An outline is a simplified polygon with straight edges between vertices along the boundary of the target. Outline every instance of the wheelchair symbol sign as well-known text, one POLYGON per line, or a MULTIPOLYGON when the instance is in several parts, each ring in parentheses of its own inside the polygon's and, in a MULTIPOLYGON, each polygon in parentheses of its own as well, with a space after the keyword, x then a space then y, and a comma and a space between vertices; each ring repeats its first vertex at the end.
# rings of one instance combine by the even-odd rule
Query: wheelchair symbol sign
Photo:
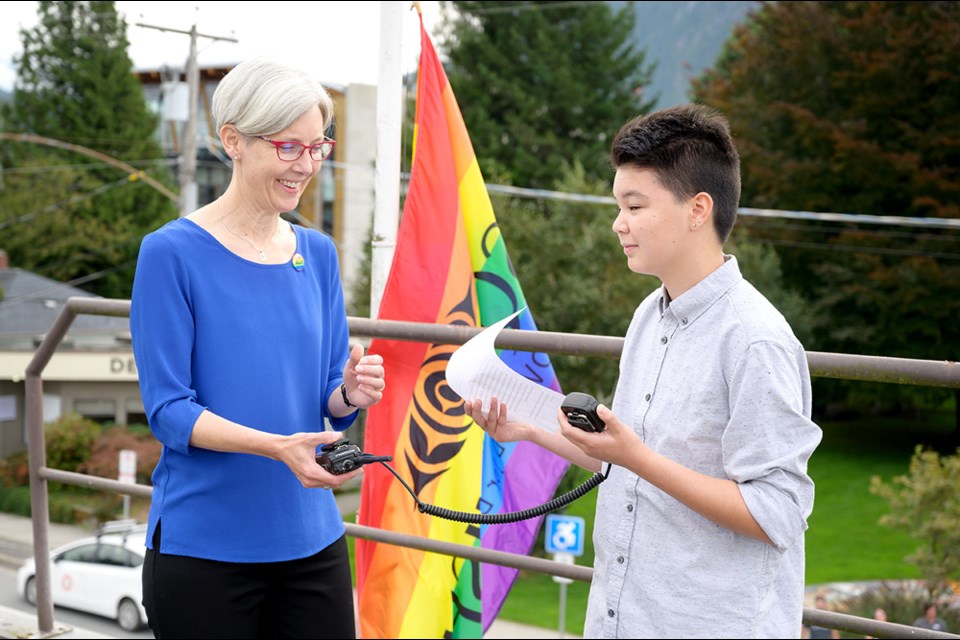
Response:
POLYGON ((557 515, 550 514, 546 516, 545 549, 547 553, 566 553, 578 556, 583 556, 585 523, 584 518, 575 516, 557 515))

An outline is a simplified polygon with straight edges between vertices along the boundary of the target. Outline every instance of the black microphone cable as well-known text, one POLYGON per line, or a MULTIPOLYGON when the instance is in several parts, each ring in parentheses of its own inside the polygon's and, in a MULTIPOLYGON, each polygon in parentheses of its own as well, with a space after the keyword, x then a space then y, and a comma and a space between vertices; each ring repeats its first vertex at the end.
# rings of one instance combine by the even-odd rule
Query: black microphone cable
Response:
POLYGON ((605 472, 598 472, 579 486, 550 501, 539 506, 524 510, 504 513, 491 514, 471 513, 451 510, 422 502, 399 474, 389 465, 381 460, 381 464, 389 470, 395 476, 414 499, 420 512, 454 521, 480 525, 512 523, 541 516, 557 510, 581 497, 604 481, 608 476, 612 465, 608 464, 605 472))

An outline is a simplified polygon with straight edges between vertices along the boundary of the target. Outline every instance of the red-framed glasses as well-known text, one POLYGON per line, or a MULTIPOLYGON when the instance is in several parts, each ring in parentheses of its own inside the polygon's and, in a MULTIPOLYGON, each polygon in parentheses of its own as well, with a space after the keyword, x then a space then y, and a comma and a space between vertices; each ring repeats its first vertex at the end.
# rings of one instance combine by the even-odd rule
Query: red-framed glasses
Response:
POLYGON ((315 161, 321 161, 326 159, 331 153, 335 145, 335 140, 328 139, 313 145, 305 145, 301 143, 293 141, 279 141, 270 139, 264 136, 257 136, 258 138, 275 146, 279 160, 291 162, 298 160, 303 154, 305 150, 309 149, 310 157, 315 161))

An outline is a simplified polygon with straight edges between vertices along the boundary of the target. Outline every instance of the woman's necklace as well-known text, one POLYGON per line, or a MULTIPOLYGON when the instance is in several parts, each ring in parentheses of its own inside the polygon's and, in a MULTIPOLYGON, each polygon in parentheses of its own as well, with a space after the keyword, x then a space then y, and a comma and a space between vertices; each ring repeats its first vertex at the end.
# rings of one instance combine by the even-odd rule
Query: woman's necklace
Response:
POLYGON ((267 259, 265 253, 247 238, 235 232, 233 229, 226 225, 222 216, 222 212, 220 204, 220 198, 216 199, 219 220, 222 226, 233 235, 246 242, 258 253, 261 262, 266 262, 267 259))

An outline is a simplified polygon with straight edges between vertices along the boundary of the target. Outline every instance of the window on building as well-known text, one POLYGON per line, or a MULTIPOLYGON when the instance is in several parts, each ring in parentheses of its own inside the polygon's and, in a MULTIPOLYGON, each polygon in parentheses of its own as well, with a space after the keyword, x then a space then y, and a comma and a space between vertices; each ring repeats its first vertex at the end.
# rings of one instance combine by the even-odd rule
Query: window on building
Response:
POLYGON ((136 399, 128 398, 125 403, 126 413, 126 425, 148 425, 147 417, 141 399, 137 398, 136 399))
POLYGON ((109 399, 75 399, 73 405, 73 409, 76 413, 100 423, 114 422, 116 418, 116 401, 109 399))

